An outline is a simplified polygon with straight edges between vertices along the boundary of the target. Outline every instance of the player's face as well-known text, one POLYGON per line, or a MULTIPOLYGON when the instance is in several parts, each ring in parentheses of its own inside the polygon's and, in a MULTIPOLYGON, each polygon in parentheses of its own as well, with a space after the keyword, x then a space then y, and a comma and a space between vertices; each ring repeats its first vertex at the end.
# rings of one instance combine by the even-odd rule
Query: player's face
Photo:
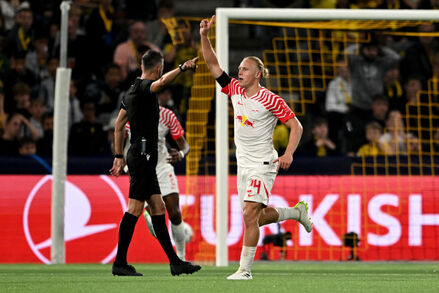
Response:
POLYGON ((241 63, 238 68, 238 77, 239 85, 245 88, 251 87, 254 84, 259 82, 260 76, 261 74, 257 67, 255 62, 253 60, 249 59, 244 59, 241 63))

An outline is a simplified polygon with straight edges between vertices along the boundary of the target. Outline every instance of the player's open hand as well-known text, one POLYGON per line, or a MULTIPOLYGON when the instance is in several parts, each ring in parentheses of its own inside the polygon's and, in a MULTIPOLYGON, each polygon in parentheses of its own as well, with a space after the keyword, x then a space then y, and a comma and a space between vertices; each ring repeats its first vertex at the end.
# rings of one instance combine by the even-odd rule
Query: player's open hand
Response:
POLYGON ((278 162, 278 165, 276 170, 279 171, 279 168, 281 168, 285 170, 288 170, 291 164, 292 164, 293 158, 291 155, 285 154, 280 157, 279 157, 272 162, 274 163, 278 162))
POLYGON ((113 166, 112 167, 109 171, 111 175, 117 177, 121 175, 125 164, 124 159, 119 158, 115 158, 113 162, 113 166))
POLYGON ((200 35, 203 36, 208 36, 208 33, 213 24, 215 20, 215 15, 213 15, 210 20, 208 19, 203 19, 200 24, 200 35))
POLYGON ((183 71, 187 71, 185 70, 190 69, 194 71, 195 71, 198 66, 197 65, 198 60, 198 56, 185 62, 181 67, 183 71))

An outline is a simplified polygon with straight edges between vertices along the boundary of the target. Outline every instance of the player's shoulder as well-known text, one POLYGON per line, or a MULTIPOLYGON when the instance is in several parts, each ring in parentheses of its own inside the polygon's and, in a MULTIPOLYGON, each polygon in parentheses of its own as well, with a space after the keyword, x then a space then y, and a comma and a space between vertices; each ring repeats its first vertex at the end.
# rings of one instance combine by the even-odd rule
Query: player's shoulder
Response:
POLYGON ((277 94, 271 91, 264 87, 262 87, 257 96, 256 99, 262 102, 274 101, 280 99, 284 100, 283 99, 283 98, 277 94))

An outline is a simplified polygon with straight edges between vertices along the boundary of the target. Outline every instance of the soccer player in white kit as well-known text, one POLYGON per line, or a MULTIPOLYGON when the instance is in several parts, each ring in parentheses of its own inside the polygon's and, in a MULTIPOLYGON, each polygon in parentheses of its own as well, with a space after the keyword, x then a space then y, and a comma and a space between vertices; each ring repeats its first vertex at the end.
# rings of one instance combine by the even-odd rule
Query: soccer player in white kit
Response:
POLYGON ((259 226, 291 219, 301 222, 307 232, 312 232, 312 223, 309 218, 307 204, 301 201, 293 207, 286 208, 274 207, 268 207, 270 193, 279 168, 288 169, 293 161, 293 154, 297 147, 302 134, 302 126, 283 99, 260 85, 260 79, 268 75, 268 71, 259 58, 252 56, 244 58, 239 67, 238 80, 227 75, 220 66, 208 37, 208 33, 214 21, 215 15, 209 20, 205 19, 200 22, 200 32, 202 49, 205 61, 212 75, 222 87, 222 92, 230 97, 234 108, 234 130, 237 162, 238 166, 237 185, 242 208, 245 229, 239 270, 226 278, 230 280, 247 280, 252 279, 251 269, 259 238, 259 226), (284 154, 279 158, 273 146, 272 136, 278 118, 283 123, 290 128, 289 142, 284 154))
MULTIPOLYGON (((179 191, 177 179, 173 167, 170 163, 175 163, 183 159, 189 151, 189 146, 184 136, 184 130, 174 113, 170 110, 164 107, 160 106, 158 130, 158 159, 156 169, 157 177, 162 195, 171 224, 171 233, 175 244, 177 255, 180 259, 185 260, 185 246, 191 235, 186 234, 192 231, 189 225, 182 220, 179 204, 179 191), (166 137, 169 132, 177 144, 180 150, 171 148, 169 154, 166 144, 166 137)), ((147 204, 145 202, 145 210, 144 215, 148 228, 153 236, 156 238, 147 204)), ((130 136, 129 125, 127 122, 126 129, 130 136)), ((129 149, 129 142, 127 144, 129 149)))

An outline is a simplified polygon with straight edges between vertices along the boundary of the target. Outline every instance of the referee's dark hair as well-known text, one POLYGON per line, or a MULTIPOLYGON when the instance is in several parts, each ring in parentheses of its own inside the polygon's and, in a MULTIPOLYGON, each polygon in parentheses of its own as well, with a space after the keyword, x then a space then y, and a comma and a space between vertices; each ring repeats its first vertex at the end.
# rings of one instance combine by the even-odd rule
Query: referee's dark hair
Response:
POLYGON ((151 49, 147 51, 146 51, 144 55, 142 57, 142 63, 145 71, 151 69, 160 64, 161 65, 164 59, 164 58, 161 52, 159 52, 151 49))

